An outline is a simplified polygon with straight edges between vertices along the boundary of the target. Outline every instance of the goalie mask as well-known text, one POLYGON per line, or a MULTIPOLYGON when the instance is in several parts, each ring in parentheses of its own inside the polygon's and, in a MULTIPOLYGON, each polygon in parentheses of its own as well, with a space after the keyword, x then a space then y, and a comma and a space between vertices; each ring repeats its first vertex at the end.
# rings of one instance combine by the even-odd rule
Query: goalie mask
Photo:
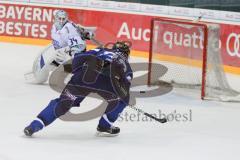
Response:
POLYGON ((120 52, 120 54, 126 58, 128 58, 128 57, 130 53, 130 49, 131 45, 132 45, 130 41, 119 41, 115 43, 114 42, 112 49, 116 50, 116 51, 120 52))
POLYGON ((54 16, 54 24, 57 29, 58 30, 62 29, 65 24, 67 23, 68 19, 68 14, 63 10, 60 10, 56 11, 56 12, 54 16))

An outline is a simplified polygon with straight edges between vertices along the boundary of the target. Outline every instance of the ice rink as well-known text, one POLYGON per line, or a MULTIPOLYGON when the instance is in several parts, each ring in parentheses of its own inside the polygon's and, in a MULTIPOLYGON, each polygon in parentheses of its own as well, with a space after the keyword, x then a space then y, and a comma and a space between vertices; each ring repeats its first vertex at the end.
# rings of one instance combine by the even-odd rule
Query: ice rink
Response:
MULTIPOLYGON (((37 54, 43 47, 38 46, 34 46, 0 43, 1 62, 0 65, 1 70, 0 75, 0 129, 0 160, 42 160, 46 159, 57 160, 105 160, 109 159, 114 160, 127 160, 131 159, 138 160, 222 160, 236 160, 240 159, 240 103, 226 103, 214 101, 201 101, 197 93, 193 92, 186 94, 180 93, 177 89, 166 95, 149 98, 137 98, 137 106, 147 112, 157 114, 161 110, 162 113, 170 114, 175 112, 186 117, 176 121, 176 119, 164 124, 152 121, 143 116, 139 116, 136 112, 128 108, 124 111, 122 116, 116 124, 121 128, 121 132, 119 136, 115 137, 96 137, 95 135, 98 119, 82 122, 67 122, 59 120, 33 136, 32 138, 28 138, 23 135, 23 130, 48 103, 53 98, 57 97, 60 94, 50 89, 49 85, 37 85, 25 84, 23 74, 30 69, 33 61, 37 54)), ((95 100, 90 100, 79 108, 74 109, 75 112, 80 112, 89 108, 94 108, 94 104, 95 100)))

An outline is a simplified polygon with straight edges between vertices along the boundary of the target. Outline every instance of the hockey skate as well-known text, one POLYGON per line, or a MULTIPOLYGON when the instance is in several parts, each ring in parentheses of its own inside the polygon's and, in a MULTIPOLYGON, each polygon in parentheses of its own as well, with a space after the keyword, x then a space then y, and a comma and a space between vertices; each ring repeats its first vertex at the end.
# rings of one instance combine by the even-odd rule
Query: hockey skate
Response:
POLYGON ((103 137, 110 137, 117 136, 120 132, 120 128, 118 127, 112 126, 109 128, 102 127, 98 125, 97 130, 96 136, 103 137))
POLYGON ((32 135, 34 132, 32 128, 28 126, 28 128, 27 126, 24 130, 24 134, 29 137, 32 136, 32 135))
POLYGON ((37 132, 43 128, 43 125, 38 120, 34 120, 31 124, 24 129, 24 134, 29 137, 31 136, 36 132, 37 132))

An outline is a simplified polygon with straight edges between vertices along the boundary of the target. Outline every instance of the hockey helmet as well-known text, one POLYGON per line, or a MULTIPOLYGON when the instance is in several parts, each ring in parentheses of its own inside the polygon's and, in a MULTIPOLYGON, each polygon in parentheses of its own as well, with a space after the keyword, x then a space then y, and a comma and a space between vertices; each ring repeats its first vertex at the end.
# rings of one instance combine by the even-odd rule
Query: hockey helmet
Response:
POLYGON ((68 15, 66 11, 62 10, 57 10, 54 16, 54 25, 56 26, 57 30, 58 30, 62 29, 64 25, 65 25, 68 20, 68 15))
POLYGON ((130 48, 132 44, 130 41, 116 41, 118 42, 114 43, 112 49, 115 50, 116 50, 122 53, 124 55, 122 56, 128 57, 130 53, 130 48))

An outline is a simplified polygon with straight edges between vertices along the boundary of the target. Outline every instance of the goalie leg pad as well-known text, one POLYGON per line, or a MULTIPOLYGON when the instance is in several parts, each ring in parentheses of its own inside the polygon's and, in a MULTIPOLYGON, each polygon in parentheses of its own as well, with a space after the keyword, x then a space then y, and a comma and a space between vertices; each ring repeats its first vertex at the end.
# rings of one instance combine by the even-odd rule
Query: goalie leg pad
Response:
POLYGON ((40 84, 45 82, 48 80, 49 72, 55 69, 57 67, 53 65, 52 66, 53 56, 55 53, 55 51, 52 45, 50 45, 47 47, 42 51, 39 54, 34 61, 32 68, 32 71, 29 72, 24 74, 25 81, 29 83, 31 83, 40 84))

